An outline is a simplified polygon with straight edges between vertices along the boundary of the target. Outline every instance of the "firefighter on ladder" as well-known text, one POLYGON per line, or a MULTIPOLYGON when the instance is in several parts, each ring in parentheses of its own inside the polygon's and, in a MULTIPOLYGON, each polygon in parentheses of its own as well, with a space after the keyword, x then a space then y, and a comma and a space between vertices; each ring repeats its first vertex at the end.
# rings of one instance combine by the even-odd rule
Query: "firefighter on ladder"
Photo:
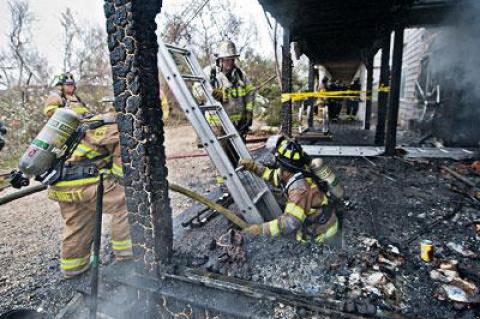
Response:
MULTIPOLYGON (((267 236, 273 238, 281 235, 294 234, 297 240, 304 243, 311 241, 321 244, 330 239, 337 233, 339 226, 334 201, 327 194, 324 183, 317 179, 318 174, 314 171, 318 169, 326 171, 321 163, 315 164, 303 150, 299 144, 286 138, 280 138, 277 144, 275 152, 275 158, 279 168, 273 169, 264 166, 249 159, 240 160, 239 165, 270 182, 276 187, 282 187, 287 198, 287 203, 283 214, 277 219, 261 224, 253 224, 243 231, 255 236, 267 236)), ((337 190, 338 197, 343 197, 343 190, 333 174, 333 179, 328 181, 329 186, 337 190)), ((331 175, 325 176, 327 180, 331 175)))
MULTIPOLYGON (((222 104, 230 119, 241 135, 245 137, 252 124, 253 116, 254 99, 255 95, 254 89, 243 70, 236 65, 235 61, 239 56, 235 44, 231 41, 227 40, 220 43, 218 50, 215 56, 216 60, 216 65, 207 67, 204 71, 208 77, 213 88, 212 96, 222 104)), ((219 126, 219 118, 209 112, 206 116, 207 120, 211 126, 219 126)))
MULTIPOLYGON (((216 62, 214 66, 209 66, 204 69, 205 74, 209 80, 213 90, 212 94, 215 99, 220 102, 228 115, 231 121, 244 140, 253 122, 253 111, 255 95, 255 90, 243 70, 237 66, 235 62, 239 54, 233 41, 225 40, 221 42, 215 55, 216 62)), ((217 115, 207 112, 205 116, 208 123, 212 128, 217 136, 222 135, 221 123, 217 115)), ((236 164, 239 159, 234 157, 234 151, 230 151, 230 147, 227 141, 221 142, 232 163, 236 164)), ((201 104, 205 99, 194 85, 193 92, 201 104)), ((222 176, 217 176, 217 184, 222 185, 224 184, 222 176)))
POLYGON ((45 103, 44 107, 43 112, 47 117, 51 117, 55 110, 61 107, 66 107, 71 109, 80 116, 84 117, 88 116, 91 112, 81 100, 75 93, 76 89, 76 83, 72 74, 68 72, 60 75, 56 77, 55 90, 51 91, 45 103))

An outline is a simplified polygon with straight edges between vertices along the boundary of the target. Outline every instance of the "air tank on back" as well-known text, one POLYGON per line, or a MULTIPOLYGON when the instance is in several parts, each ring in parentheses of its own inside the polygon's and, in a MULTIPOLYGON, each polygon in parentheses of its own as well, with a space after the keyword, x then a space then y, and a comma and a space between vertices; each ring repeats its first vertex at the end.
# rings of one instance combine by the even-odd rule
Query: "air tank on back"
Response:
POLYGON ((53 166, 55 161, 61 154, 67 140, 71 135, 75 133, 80 123, 80 118, 76 113, 69 109, 59 107, 51 117, 46 124, 31 143, 21 158, 19 164, 19 169, 29 177, 38 176, 48 171, 53 166))
POLYGON ((311 170, 319 179, 328 183, 328 188, 329 192, 339 199, 343 199, 344 195, 344 191, 343 187, 339 182, 336 176, 332 170, 329 166, 325 164, 323 160, 319 158, 316 158, 311 161, 311 170))

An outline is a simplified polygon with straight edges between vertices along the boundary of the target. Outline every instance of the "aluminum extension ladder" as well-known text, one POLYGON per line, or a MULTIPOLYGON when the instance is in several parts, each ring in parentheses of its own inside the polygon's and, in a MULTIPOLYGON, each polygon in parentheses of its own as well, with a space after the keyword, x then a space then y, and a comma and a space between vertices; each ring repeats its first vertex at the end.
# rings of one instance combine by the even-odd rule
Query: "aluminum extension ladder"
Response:
POLYGON ((265 182, 251 173, 236 167, 236 163, 231 162, 222 144, 230 142, 229 149, 234 152, 237 158, 252 158, 236 129, 221 104, 212 97, 212 88, 191 48, 183 48, 168 44, 159 39, 158 63, 160 71, 164 77, 176 99, 195 130, 210 158, 223 178, 229 191, 245 220, 250 223, 258 223, 275 218, 281 214, 279 205, 265 182), (224 135, 216 136, 205 117, 206 112, 218 116, 224 135), (195 86, 204 96, 206 101, 203 105, 199 105, 186 82, 199 83, 195 86), (189 69, 190 74, 180 74, 180 69, 189 69), (185 64, 179 64, 182 59, 185 64))

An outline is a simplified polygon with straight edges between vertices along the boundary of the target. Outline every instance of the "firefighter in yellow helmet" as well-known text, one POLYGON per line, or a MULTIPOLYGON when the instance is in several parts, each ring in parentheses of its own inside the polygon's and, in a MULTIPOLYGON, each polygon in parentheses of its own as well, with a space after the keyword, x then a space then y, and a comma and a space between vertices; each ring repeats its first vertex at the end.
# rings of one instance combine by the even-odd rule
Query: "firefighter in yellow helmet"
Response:
POLYGON ((313 241, 320 244, 331 238, 337 233, 339 226, 334 201, 329 199, 326 193, 326 185, 319 180, 316 175, 312 173, 310 157, 303 150, 299 144, 286 138, 280 138, 276 146, 275 155, 278 168, 274 169, 266 167, 249 159, 242 159, 239 164, 277 187, 282 187, 287 198, 286 206, 283 214, 277 219, 261 224, 254 224, 244 230, 245 232, 255 236, 266 236, 274 238, 281 235, 294 234, 297 240, 303 242, 313 241))
POLYGON ((90 253, 95 226, 96 192, 100 172, 105 173, 103 205, 103 213, 112 215, 112 250, 118 260, 132 258, 132 244, 130 236, 124 189, 121 183, 123 176, 122 166, 120 155, 119 134, 115 120, 115 114, 111 111, 108 113, 95 116, 87 120, 83 120, 84 123, 103 121, 104 125, 87 130, 86 134, 65 164, 60 178, 48 189, 48 197, 58 202, 65 225, 61 247, 61 253, 60 268, 66 278, 77 276, 88 270, 90 266, 90 253))
POLYGON ((72 109, 76 113, 82 117, 88 116, 91 112, 81 100, 75 93, 76 89, 76 83, 72 74, 68 72, 67 73, 63 73, 56 77, 55 90, 51 91, 48 96, 43 110, 44 115, 50 117, 54 112, 57 108, 64 107, 72 109))

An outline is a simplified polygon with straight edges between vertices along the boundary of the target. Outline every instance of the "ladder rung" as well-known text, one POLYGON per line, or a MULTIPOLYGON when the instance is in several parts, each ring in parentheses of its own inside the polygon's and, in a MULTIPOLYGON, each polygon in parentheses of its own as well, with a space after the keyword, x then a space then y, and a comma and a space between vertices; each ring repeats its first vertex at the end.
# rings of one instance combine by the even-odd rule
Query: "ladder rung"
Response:
POLYGON ((202 110, 207 111, 215 111, 219 109, 219 106, 217 105, 201 105, 198 107, 202 110))
POLYGON ((190 51, 184 48, 179 47, 169 44, 165 44, 169 51, 186 55, 190 54, 190 51))
POLYGON ((263 190, 255 196, 253 200, 254 204, 256 204, 268 191, 268 189, 265 189, 263 190))
POLYGON ((189 81, 193 81, 204 82, 205 80, 205 78, 203 77, 188 75, 181 75, 184 80, 189 81))
POLYGON ((236 133, 231 133, 229 134, 228 134, 218 137, 217 141, 218 139, 219 141, 222 140, 231 138, 236 136, 236 133))

